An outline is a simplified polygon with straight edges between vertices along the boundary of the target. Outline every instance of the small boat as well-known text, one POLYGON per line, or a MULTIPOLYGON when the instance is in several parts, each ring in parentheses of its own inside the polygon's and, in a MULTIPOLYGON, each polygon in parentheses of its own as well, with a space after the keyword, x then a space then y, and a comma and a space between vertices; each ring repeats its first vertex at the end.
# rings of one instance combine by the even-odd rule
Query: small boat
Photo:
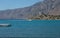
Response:
POLYGON ((32 19, 28 19, 28 21, 32 21, 32 19))
POLYGON ((10 24, 0 24, 0 27, 10 27, 12 25, 10 24))

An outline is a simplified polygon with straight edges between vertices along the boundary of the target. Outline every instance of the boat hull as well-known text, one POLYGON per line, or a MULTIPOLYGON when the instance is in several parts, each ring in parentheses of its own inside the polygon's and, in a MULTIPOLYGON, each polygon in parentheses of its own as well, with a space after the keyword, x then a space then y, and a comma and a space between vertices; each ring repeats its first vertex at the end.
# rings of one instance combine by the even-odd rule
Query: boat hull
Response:
POLYGON ((0 27, 11 27, 11 24, 0 24, 0 27))

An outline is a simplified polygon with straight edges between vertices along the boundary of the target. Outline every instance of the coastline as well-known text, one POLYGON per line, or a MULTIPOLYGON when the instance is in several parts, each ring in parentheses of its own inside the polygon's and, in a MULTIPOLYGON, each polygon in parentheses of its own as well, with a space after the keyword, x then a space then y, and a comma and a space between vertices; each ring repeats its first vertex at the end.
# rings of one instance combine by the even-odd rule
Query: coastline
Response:
POLYGON ((37 16, 33 16, 32 18, 29 19, 33 19, 38 20, 36 19, 41 20, 60 20, 60 15, 41 15, 37 16))

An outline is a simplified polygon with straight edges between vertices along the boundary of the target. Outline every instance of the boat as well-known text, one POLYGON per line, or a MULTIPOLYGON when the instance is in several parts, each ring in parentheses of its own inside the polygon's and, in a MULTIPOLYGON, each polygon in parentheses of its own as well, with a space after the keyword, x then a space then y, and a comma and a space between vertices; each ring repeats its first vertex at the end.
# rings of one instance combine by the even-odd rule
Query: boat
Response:
POLYGON ((10 24, 0 24, 0 27, 10 27, 12 25, 10 24))
POLYGON ((28 21, 32 21, 32 19, 28 19, 28 21))

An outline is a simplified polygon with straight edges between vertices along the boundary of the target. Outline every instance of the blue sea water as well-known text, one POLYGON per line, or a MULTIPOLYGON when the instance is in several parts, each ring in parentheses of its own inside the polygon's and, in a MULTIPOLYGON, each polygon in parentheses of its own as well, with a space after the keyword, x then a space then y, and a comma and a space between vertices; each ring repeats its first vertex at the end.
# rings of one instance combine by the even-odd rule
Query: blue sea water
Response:
POLYGON ((13 26, 9 27, 0 27, 0 37, 39 37, 43 38, 44 37, 49 38, 47 37, 52 38, 57 38, 55 37, 59 38, 60 36, 60 20, 34 20, 30 21, 26 20, 0 20, 0 24, 11 24, 13 26))

